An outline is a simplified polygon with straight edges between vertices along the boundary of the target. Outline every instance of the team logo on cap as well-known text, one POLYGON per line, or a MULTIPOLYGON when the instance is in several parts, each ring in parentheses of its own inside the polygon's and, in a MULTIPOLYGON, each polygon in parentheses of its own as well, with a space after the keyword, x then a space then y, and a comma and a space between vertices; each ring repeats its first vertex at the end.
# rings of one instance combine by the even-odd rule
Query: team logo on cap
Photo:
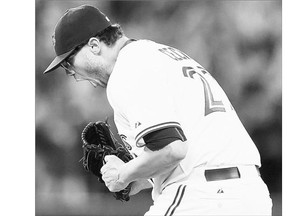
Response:
POLYGON ((54 48, 56 43, 55 35, 52 35, 52 41, 54 48))

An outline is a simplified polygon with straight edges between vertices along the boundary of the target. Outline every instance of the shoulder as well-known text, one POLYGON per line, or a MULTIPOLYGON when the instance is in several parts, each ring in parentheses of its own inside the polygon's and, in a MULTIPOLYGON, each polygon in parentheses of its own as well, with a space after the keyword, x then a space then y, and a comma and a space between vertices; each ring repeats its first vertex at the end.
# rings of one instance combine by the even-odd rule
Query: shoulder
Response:
POLYGON ((135 79, 137 80, 141 78, 141 76, 145 76, 157 67, 157 52, 158 44, 152 41, 146 40, 138 40, 131 43, 126 46, 120 51, 111 76, 117 77, 117 80, 123 80, 124 82, 135 79))
POLYGON ((120 52, 118 56, 111 75, 108 82, 107 91, 108 97, 113 99, 115 101, 124 100, 127 102, 129 100, 133 101, 135 99, 135 95, 140 95, 145 93, 142 92, 148 92, 147 88, 148 84, 151 87, 155 85, 158 86, 159 81, 161 78, 161 73, 157 73, 156 71, 159 71, 159 64, 163 63, 158 55, 163 55, 158 50, 161 46, 161 45, 149 40, 138 40, 131 43, 124 47, 120 52), (125 98, 122 97, 125 95, 125 98))
POLYGON ((129 65, 142 64, 144 65, 142 66, 150 66, 144 63, 146 63, 151 61, 155 61, 160 53, 159 50, 165 45, 162 45, 153 41, 149 40, 138 40, 133 42, 126 46, 121 50, 117 59, 117 64, 120 65, 124 65, 129 68, 129 65), (129 63, 128 65, 126 64, 129 63))

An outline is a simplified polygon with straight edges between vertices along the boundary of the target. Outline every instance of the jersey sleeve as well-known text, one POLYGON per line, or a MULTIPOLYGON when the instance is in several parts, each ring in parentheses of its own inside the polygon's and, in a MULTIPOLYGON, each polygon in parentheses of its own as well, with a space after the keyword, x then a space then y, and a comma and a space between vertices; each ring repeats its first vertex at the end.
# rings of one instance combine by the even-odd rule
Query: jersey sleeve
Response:
POLYGON ((157 62, 152 60, 138 67, 134 66, 135 70, 130 72, 128 77, 127 77, 124 85, 121 90, 122 94, 118 99, 118 105, 128 120, 136 142, 136 147, 141 147, 145 145, 143 137, 152 132, 163 129, 172 127, 181 129, 181 126, 177 116, 172 95, 170 92, 169 85, 166 78, 165 71, 166 70, 165 66, 157 65, 157 62))

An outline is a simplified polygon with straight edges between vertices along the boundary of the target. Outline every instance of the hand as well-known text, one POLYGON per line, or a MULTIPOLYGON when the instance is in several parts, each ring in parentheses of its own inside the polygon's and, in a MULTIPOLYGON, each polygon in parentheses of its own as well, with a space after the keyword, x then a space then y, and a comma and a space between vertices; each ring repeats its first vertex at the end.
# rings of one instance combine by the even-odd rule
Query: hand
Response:
POLYGON ((112 155, 106 155, 104 159, 106 163, 101 169, 102 177, 103 180, 108 189, 112 192, 117 192, 122 190, 127 187, 129 183, 126 183, 119 179, 121 172, 121 170, 123 170, 125 163, 120 159, 116 156, 112 155))

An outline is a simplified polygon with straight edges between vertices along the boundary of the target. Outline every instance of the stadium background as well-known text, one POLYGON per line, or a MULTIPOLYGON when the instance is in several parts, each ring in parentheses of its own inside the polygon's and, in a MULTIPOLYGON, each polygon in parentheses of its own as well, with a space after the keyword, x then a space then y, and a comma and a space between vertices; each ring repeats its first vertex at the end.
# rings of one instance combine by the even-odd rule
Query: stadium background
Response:
POLYGON ((35 0, 36 21, 35 25, 36 37, 35 45, 36 69, 35 73, 36 92, 35 96, 36 108, 35 122, 36 138, 35 173, 36 180, 35 193, 36 215, 143 215, 151 203, 150 190, 144 192, 131 198, 131 202, 123 203, 115 200, 105 187, 97 182, 96 178, 84 171, 79 161, 82 156, 80 134, 84 126, 91 121, 103 120, 108 116, 114 130, 112 109, 108 104, 104 89, 95 89, 87 82, 77 82, 72 78, 68 78, 62 69, 45 77, 42 73, 54 57, 54 52, 51 39, 56 22, 68 8, 86 4, 97 6, 109 17, 111 21, 120 23, 128 37, 139 39, 143 38, 166 44, 180 49, 202 64, 220 83, 229 97, 241 120, 257 145, 262 157, 262 176, 269 187, 274 204, 273 215, 281 215, 282 204, 282 67, 282 1, 166 1, 73 1, 35 0))

